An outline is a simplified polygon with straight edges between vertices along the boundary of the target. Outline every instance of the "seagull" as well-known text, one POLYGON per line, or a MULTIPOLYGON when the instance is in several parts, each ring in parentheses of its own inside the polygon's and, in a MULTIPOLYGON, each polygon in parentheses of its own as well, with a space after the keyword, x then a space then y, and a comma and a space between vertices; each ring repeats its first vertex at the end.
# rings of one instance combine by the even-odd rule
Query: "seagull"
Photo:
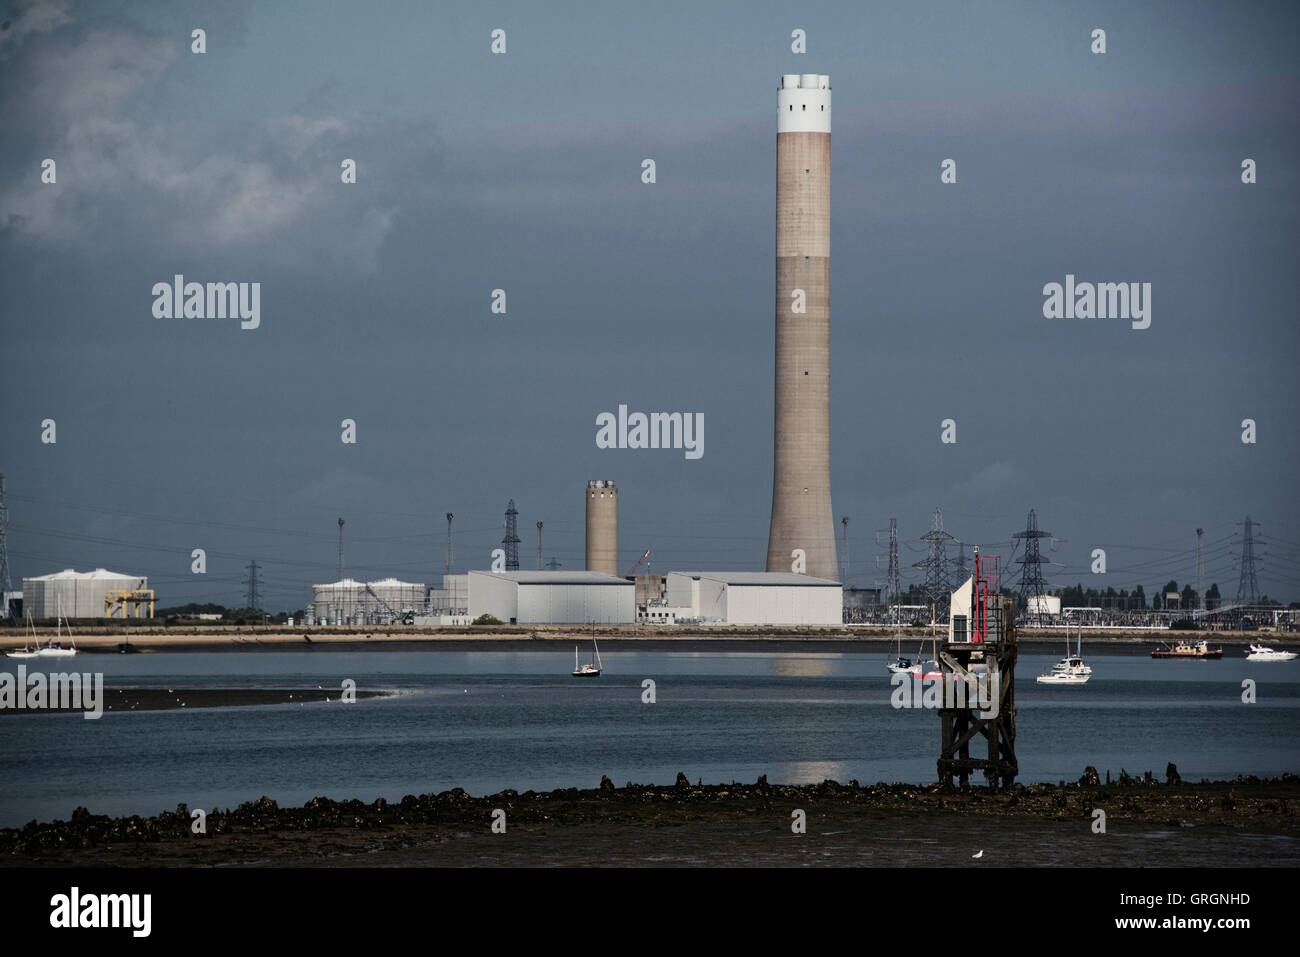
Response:
POLYGON ((979 859, 983 857, 984 853, 983 849, 972 855, 972 859, 979 859))

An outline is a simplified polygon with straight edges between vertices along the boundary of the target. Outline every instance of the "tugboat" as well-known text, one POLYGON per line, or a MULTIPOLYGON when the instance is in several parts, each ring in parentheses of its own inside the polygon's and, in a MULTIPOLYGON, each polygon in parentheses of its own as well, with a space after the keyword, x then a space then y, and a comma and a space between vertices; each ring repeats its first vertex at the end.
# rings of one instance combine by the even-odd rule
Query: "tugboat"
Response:
POLYGON ((1171 646, 1166 642, 1164 648, 1154 650, 1150 653, 1152 658, 1196 659, 1210 660, 1222 658, 1223 653, 1222 648, 1209 648, 1205 639, 1194 642, 1186 639, 1176 642, 1171 646))

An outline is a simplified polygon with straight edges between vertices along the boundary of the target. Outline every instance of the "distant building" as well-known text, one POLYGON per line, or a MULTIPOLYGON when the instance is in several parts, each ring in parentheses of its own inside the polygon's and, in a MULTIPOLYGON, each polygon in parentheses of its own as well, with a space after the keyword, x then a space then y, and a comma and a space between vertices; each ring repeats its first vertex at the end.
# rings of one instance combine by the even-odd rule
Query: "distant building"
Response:
POLYGON ((628 579, 591 571, 526 571, 509 572, 469 571, 468 576, 468 616, 471 622, 486 613, 507 624, 631 624, 636 622, 635 585, 628 579))
POLYGON ((348 578, 337 582, 313 586, 313 600, 308 613, 314 624, 329 625, 372 625, 395 623, 425 610, 426 586, 422 583, 404 582, 391 578, 370 582, 362 582, 348 578))
POLYGON ((1061 598, 1057 596, 1043 595, 1032 595, 1027 597, 1027 615, 1032 616, 1046 615, 1051 616, 1058 616, 1061 612, 1061 598))
POLYGON ((787 572, 745 572, 676 571, 668 573, 666 606, 678 609, 689 609, 692 620, 740 625, 839 626, 843 623, 843 603, 842 584, 836 581, 787 572))
POLYGON ((845 587, 843 591, 843 623, 848 624, 858 624, 872 621, 874 617, 881 609, 881 588, 849 588, 845 587))
POLYGON ((107 618, 112 601, 109 592, 131 593, 147 589, 147 577, 110 572, 102 567, 89 572, 77 572, 72 569, 37 577, 23 579, 23 610, 35 619, 53 618, 60 614, 68 618, 107 618))

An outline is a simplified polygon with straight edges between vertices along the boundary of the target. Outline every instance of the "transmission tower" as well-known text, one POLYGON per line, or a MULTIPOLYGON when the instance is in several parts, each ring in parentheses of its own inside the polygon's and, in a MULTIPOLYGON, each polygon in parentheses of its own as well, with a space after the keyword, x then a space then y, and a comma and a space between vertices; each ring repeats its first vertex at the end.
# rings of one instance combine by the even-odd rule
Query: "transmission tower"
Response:
POLYGON ((248 566, 249 577, 243 582, 247 586, 246 601, 246 607, 250 609, 259 609, 259 596, 258 589, 262 582, 257 573, 259 568, 257 561, 250 561, 248 566))
POLYGON ((336 570, 336 581, 342 581, 344 569, 343 534, 344 519, 340 516, 337 520, 338 528, 338 544, 336 570))
POLYGON ((547 563, 547 567, 551 570, 556 570, 561 567, 561 563, 557 561, 553 556, 552 559, 547 563))
POLYGON ((841 582, 847 587, 849 572, 848 543, 848 528, 849 516, 842 516, 841 521, 843 529, 843 561, 841 573, 841 582))
POLYGON ((1031 509, 1028 514, 1026 531, 1014 533, 1013 538, 1024 541, 1024 556, 1016 561, 1022 565, 1022 572, 1019 593, 1019 597, 1028 606, 1028 597, 1045 595, 1046 587, 1042 572, 1043 560, 1040 555, 1039 544, 1040 539, 1051 537, 1049 532, 1039 530, 1035 510, 1031 509))
POLYGON ((964 583, 968 575, 966 569, 966 560, 965 543, 958 541, 957 546, 958 557, 956 563, 955 583, 959 586, 964 583))
POLYGON ((914 563, 913 567, 924 569, 926 576, 924 588, 927 599, 933 604, 936 618, 946 618, 948 614, 952 585, 947 554, 948 542, 955 541, 954 537, 943 530, 941 508, 936 508, 932 518, 932 530, 921 538, 929 545, 928 557, 924 560, 914 563))
POLYGON ((447 527, 446 552, 445 561, 445 574, 450 575, 452 571, 453 554, 452 549, 452 523, 454 514, 451 512, 446 513, 447 527))
POLYGON ((5 487, 5 475, 0 472, 0 590, 0 619, 8 620, 11 616, 8 594, 11 590, 11 584, 7 553, 7 534, 8 514, 5 487))
POLYGON ((890 518, 889 565, 887 585, 887 598, 891 607, 897 604, 899 600, 900 584, 898 553, 897 526, 896 518, 890 518))
POLYGON ((506 519, 506 534, 502 541, 506 554, 506 571, 518 571, 520 567, 518 547, 520 542, 517 532, 517 512, 512 498, 505 513, 506 519))
POLYGON ((1203 589, 1203 561, 1202 544, 1203 528, 1196 528, 1195 574, 1195 600, 1194 609, 1199 610, 1204 610, 1203 589))
POLYGON ((542 538, 543 522, 539 521, 536 524, 538 536, 537 549, 537 570, 543 570, 543 542, 542 538))
POLYGON ((1255 561, 1253 547, 1254 543, 1252 529, 1257 523, 1253 523, 1248 514, 1244 523, 1244 533, 1239 584, 1236 599, 1237 603, 1256 604, 1259 599, 1259 593, 1256 576, 1255 561))

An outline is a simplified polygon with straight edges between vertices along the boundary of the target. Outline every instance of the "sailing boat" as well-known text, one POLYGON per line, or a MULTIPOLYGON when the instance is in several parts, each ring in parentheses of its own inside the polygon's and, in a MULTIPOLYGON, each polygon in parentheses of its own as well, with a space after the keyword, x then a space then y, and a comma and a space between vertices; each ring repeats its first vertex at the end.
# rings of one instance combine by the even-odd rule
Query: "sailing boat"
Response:
POLYGON ((578 646, 575 645, 575 668, 572 674, 575 677, 599 677, 601 674, 601 665, 598 648, 593 637, 593 656, 591 661, 587 664, 579 665, 579 659, 578 646))
MULTIPOLYGON (((70 649, 62 646, 62 625, 65 621, 61 613, 61 603, 59 603, 56 621, 56 637, 42 646, 38 642, 35 648, 29 646, 35 641, 34 622, 32 626, 31 641, 24 649, 8 652, 6 656, 17 658, 57 657, 69 657, 78 654, 69 628, 69 638, 72 642, 70 649)), ((27 618, 31 624, 30 613, 27 618)))
POLYGON ((912 673, 913 665, 910 659, 903 656, 901 646, 902 636, 898 626, 897 616, 898 612, 897 601, 894 602, 894 628, 897 641, 897 654, 894 661, 886 663, 887 670, 892 674, 905 673, 912 673))
POLYGON ((1076 654, 1071 655, 1069 647, 1067 634, 1066 644, 1067 656, 1053 666, 1051 671, 1037 677, 1037 683, 1044 684, 1079 685, 1087 683, 1093 670, 1084 663, 1081 657, 1081 618, 1078 626, 1076 654))
POLYGON ((910 674, 923 679, 934 679, 943 677, 937 658, 937 639, 934 631, 937 626, 934 616, 934 608, 932 604, 932 658, 928 661, 920 660, 924 650, 924 641, 923 636, 917 653, 918 663, 910 663, 908 659, 901 657, 901 635, 899 636, 900 652, 896 663, 886 665, 892 673, 903 673, 910 674))
POLYGON ((75 639, 72 638, 71 630, 69 626, 69 638, 73 645, 69 648, 64 648, 61 641, 62 625, 67 621, 62 617, 61 600, 57 606, 56 629, 56 637, 36 651, 36 657, 68 657, 76 655, 75 639))
POLYGON ((27 617, 29 625, 30 638, 25 643, 23 649, 17 649, 7 652, 7 657, 16 658, 33 658, 37 656, 39 644, 36 638, 34 628, 30 613, 28 613, 27 617))

